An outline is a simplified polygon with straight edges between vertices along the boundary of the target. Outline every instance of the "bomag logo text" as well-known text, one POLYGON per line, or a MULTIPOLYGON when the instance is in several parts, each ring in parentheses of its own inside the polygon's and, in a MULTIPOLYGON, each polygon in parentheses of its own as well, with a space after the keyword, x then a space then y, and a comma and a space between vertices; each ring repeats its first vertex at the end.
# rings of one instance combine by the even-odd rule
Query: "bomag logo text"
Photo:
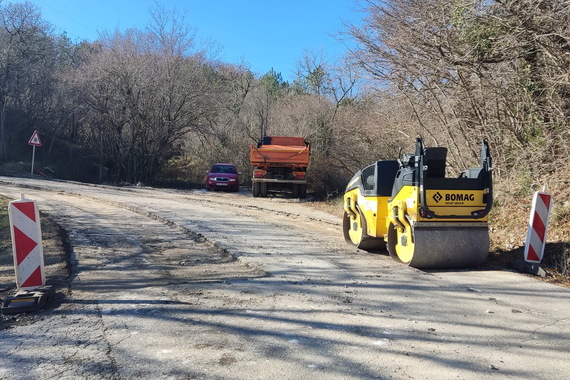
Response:
POLYGON ((445 201, 448 202, 458 202, 475 201, 475 194, 445 194, 445 201))

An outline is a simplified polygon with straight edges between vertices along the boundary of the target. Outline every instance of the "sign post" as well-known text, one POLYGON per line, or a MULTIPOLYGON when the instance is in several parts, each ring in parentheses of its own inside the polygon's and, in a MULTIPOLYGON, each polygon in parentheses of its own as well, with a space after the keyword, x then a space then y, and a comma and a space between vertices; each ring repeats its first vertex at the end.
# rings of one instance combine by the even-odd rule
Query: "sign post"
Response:
POLYGON ((13 296, 9 296, 2 300, 1 313, 6 314, 12 314, 35 311, 43 307, 49 298, 53 296, 54 290, 51 285, 46 285, 46 281, 44 269, 44 261, 41 234, 41 226, 38 209, 34 200, 25 199, 23 193, 20 200, 11 201, 8 208, 9 214, 16 279, 17 293, 13 296))
POLYGON ((28 144, 33 146, 32 159, 31 169, 31 173, 32 175, 34 171, 35 151, 36 146, 42 146, 42 143, 40 139, 38 130, 35 130, 32 135, 28 142, 28 144))
POLYGON ((552 205, 552 195, 545 192, 545 187, 543 190, 534 194, 528 226, 527 237, 524 252, 524 260, 512 262, 516 270, 545 277, 547 273, 539 266, 542 260, 546 243, 546 236, 549 218, 552 205))
POLYGON ((536 192, 534 195, 529 221, 526 244, 525 245, 524 258, 526 262, 535 263, 540 263, 542 259, 546 242, 546 236, 550 212, 552 204, 551 195, 543 191, 541 192, 536 192))
POLYGON ((16 284, 18 288, 31 289, 45 285, 45 279, 41 229, 38 209, 35 201, 29 199, 25 199, 22 194, 22 199, 9 202, 9 213, 16 277, 16 284))

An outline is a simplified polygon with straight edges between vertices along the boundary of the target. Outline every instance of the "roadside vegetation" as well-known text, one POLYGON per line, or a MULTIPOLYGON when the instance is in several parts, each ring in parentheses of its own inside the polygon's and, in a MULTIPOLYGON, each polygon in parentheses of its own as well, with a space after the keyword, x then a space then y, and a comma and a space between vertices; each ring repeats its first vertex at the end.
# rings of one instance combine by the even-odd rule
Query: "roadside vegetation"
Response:
POLYGON ((415 136, 422 136, 426 144, 449 147, 450 176, 476 163, 482 138, 489 141, 494 162, 495 204, 492 215, 492 247, 499 257, 518 256, 524 242, 532 192, 545 188, 555 196, 546 258, 557 274, 570 275, 570 204, 569 200, 570 109, 570 8, 567 1, 547 0, 493 1, 449 0, 361 0, 364 22, 339 31, 339 38, 356 43, 343 62, 327 62, 321 53, 307 51, 298 61, 297 77, 289 83, 278 72, 254 73, 246 66, 220 62, 213 53, 217 47, 204 45, 180 12, 173 12, 158 6, 150 12, 152 21, 145 28, 104 32, 97 41, 72 41, 66 34, 56 34, 33 4, 0 2, 0 172, 5 174, 30 172, 31 149, 26 143, 36 128, 44 144, 36 150, 37 175, 97 183, 130 184, 140 183, 157 186, 201 187, 206 169, 214 162, 229 161, 238 165, 248 186, 248 146, 265 134, 302 136, 312 144, 312 161, 309 171, 311 193, 321 200, 341 197, 345 184, 355 171, 377 160, 397 157, 399 148, 412 149, 415 136))

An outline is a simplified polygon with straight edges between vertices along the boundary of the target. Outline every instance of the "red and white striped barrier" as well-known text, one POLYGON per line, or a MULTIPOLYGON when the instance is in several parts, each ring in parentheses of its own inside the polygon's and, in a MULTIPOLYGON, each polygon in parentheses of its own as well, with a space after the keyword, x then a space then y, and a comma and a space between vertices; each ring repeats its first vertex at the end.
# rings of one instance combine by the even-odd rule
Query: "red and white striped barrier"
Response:
POLYGON ((540 263, 542 259, 546 242, 546 235, 550 213, 552 202, 551 195, 544 192, 536 192, 533 198, 533 202, 529 220, 526 244, 525 245, 524 258, 526 262, 540 263))
POLYGON ((16 278, 16 283, 18 288, 27 290, 37 288, 45 285, 44 263, 39 214, 35 201, 26 199, 22 196, 22 200, 11 201, 9 205, 9 213, 16 278))

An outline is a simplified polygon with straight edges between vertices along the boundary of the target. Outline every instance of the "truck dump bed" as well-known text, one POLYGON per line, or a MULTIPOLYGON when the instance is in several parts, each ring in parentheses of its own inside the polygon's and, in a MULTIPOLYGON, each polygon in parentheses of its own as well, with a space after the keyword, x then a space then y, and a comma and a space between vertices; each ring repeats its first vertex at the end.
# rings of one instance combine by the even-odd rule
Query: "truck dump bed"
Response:
POLYGON ((310 145, 305 142, 304 138, 300 137, 266 136, 258 145, 252 144, 250 148, 250 164, 259 168, 268 167, 286 167, 307 168, 309 164, 310 149, 310 145))

